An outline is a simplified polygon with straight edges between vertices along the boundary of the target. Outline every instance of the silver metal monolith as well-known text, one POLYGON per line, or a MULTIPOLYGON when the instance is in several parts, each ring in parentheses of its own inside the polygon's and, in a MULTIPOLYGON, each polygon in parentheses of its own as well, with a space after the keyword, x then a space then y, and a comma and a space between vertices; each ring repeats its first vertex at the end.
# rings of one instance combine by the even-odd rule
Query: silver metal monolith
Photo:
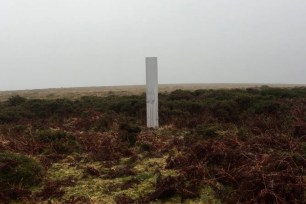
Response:
POLYGON ((146 85, 147 83, 146 94, 147 114, 147 127, 150 128, 157 128, 159 127, 158 114, 158 66, 157 57, 147 57, 146 60, 146 85))

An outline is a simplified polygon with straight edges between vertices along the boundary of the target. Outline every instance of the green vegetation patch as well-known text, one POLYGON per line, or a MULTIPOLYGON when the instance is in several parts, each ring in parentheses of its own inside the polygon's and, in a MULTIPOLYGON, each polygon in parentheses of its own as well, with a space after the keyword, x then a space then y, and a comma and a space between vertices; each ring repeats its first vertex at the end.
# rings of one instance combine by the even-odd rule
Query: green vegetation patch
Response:
POLYGON ((64 131, 56 130, 54 131, 50 129, 46 130, 44 130, 36 132, 36 140, 44 144, 45 148, 44 149, 44 154, 56 153, 59 154, 70 154, 74 152, 80 152, 81 148, 81 147, 74 137, 71 134, 64 131))
POLYGON ((203 125, 198 125, 196 128, 196 132, 198 136, 202 139, 204 139, 213 138, 218 136, 218 131, 221 129, 219 125, 213 124, 209 125, 207 124, 201 124, 203 125))
POLYGON ((44 172, 42 166, 36 161, 33 158, 15 153, 4 152, 0 154, 0 187, 6 188, 14 186, 21 186, 27 188, 39 184, 42 179, 44 172))
POLYGON ((58 163, 54 163, 48 171, 46 181, 62 181, 73 177, 77 184, 70 186, 62 186, 61 190, 65 192, 62 197, 54 200, 55 201, 66 201, 74 197, 85 197, 92 202, 97 203, 116 203, 116 198, 122 196, 126 196, 133 200, 144 198, 154 192, 157 178, 158 178, 157 169, 160 170, 161 174, 166 176, 173 175, 177 175, 178 171, 165 169, 167 156, 159 158, 150 158, 141 156, 140 154, 138 162, 137 160, 134 165, 129 166, 128 162, 132 158, 122 158, 118 165, 112 166, 106 166, 101 162, 93 162, 87 159, 85 159, 75 164, 74 159, 70 156, 58 163), (113 178, 109 178, 108 174, 113 171, 127 168, 136 173, 133 175, 121 176, 113 178), (100 174, 95 176, 86 176, 84 172, 88 167, 93 168, 100 172, 100 174))

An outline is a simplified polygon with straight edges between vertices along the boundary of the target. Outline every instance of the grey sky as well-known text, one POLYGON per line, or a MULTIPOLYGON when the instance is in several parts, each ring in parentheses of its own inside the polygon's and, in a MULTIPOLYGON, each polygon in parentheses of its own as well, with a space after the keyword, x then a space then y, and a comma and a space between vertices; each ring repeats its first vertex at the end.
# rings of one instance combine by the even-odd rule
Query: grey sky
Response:
POLYGON ((0 90, 25 89, 59 87, 122 85, 145 84, 145 56, 159 56, 159 83, 306 83, 306 0, 300 0, 29 0, 0 0, 0 90))

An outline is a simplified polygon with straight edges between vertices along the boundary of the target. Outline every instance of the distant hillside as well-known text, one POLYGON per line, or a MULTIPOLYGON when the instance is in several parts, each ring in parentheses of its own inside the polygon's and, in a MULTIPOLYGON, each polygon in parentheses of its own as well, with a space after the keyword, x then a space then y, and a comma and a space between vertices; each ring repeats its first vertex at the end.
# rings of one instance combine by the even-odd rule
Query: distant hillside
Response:
MULTIPOLYGON (((137 95, 141 94, 145 92, 145 85, 131 85, 129 86, 112 86, 90 87, 84 87, 62 88, 38 89, 29 90, 7 91, 0 91, 0 101, 5 101, 10 97, 15 95, 19 95, 26 98, 30 99, 39 98, 47 99, 64 98, 62 97, 73 99, 79 98, 83 96, 97 96, 120 95, 118 96, 127 95, 137 95)), ((232 89, 241 88, 260 87, 266 85, 270 87, 297 87, 306 86, 305 84, 257 84, 227 83, 215 83, 211 84, 165 84, 159 85, 160 92, 170 92, 179 89, 186 90, 209 89, 232 89)))

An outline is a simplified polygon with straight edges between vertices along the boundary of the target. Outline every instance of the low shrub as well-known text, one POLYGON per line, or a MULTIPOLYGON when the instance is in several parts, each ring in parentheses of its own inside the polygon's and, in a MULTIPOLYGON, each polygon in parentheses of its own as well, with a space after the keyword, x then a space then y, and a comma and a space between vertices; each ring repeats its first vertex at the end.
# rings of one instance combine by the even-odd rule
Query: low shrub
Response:
POLYGON ((43 169, 41 165, 33 159, 29 157, 14 153, 4 152, 0 154, 0 187, 6 189, 15 186, 27 187, 26 188, 39 184, 43 176, 43 169))
POLYGON ((172 100, 189 100, 193 98, 194 98, 193 92, 191 91, 186 90, 182 90, 178 89, 180 90, 176 90, 170 93, 169 95, 169 99, 172 100))
POLYGON ((113 100, 109 101, 109 110, 114 111, 114 112, 124 114, 128 116, 133 117, 140 115, 142 115, 142 113, 145 113, 146 105, 145 97, 143 96, 128 96, 123 97, 119 97, 115 98, 117 100, 111 99, 113 100))
POLYGON ((26 98, 24 98, 18 95, 17 95, 10 97, 8 100, 8 102, 9 106, 16 106, 21 104, 25 102, 26 100, 26 98))
POLYGON ((109 113, 108 113, 104 115, 97 120, 94 125, 94 130, 99 131, 107 131, 111 129, 113 125, 116 118, 116 113, 111 113, 113 112, 109 113))
POLYGON ((220 101, 213 105, 212 110, 215 117, 222 121, 228 122, 237 121, 239 118, 239 105, 233 100, 228 100, 226 101, 220 101))
POLYGON ((38 132, 36 136, 36 140, 44 144, 44 149, 41 150, 43 150, 45 154, 55 153, 60 154, 70 154, 74 152, 79 152, 81 148, 80 144, 76 141, 75 137, 63 131, 58 131, 45 130, 38 132))
POLYGON ((129 142, 127 143, 131 146, 134 146, 137 141, 137 135, 141 130, 142 129, 138 126, 134 124, 126 123, 121 123, 119 127, 121 139, 124 142, 129 142))
POLYGON ((266 96, 271 96, 277 98, 285 98, 292 97, 296 96, 296 94, 292 89, 286 88, 273 88, 265 86, 264 85, 261 89, 261 95, 266 96))
POLYGON ((203 125, 198 125, 196 128, 196 132, 197 134, 200 138, 205 139, 212 138, 218 136, 218 135, 217 131, 221 128, 220 127, 216 125, 212 125, 202 124, 203 125))
POLYGON ((10 131, 13 133, 20 134, 26 133, 27 130, 27 126, 25 125, 14 125, 10 131))
POLYGON ((240 127, 238 130, 237 134, 240 139, 245 139, 249 137, 250 136, 250 132, 247 128, 243 127, 240 127))
POLYGON ((253 102, 257 100, 256 99, 255 97, 247 96, 243 96, 239 97, 235 100, 239 106, 240 110, 246 110, 250 107, 252 103, 255 103, 253 102))
POLYGON ((144 143, 140 144, 140 150, 143 152, 150 152, 153 148, 152 144, 148 143, 144 143))
POLYGON ((259 100, 255 103, 254 103, 253 107, 252 107, 255 113, 258 114, 263 114, 261 113, 270 114, 277 114, 283 112, 284 112, 289 108, 284 105, 274 100, 259 100))
POLYGON ((25 109, 19 106, 14 106, 10 107, 5 107, 4 108, 0 110, 0 124, 4 124, 8 123, 17 122, 23 119, 23 118, 27 118, 32 114, 25 109))
POLYGON ((38 118, 48 118, 52 117, 53 118, 57 118, 61 119, 71 115, 75 113, 80 112, 80 109, 75 102, 72 101, 67 99, 46 100, 40 99, 32 99, 34 100, 29 100, 23 105, 25 109, 29 110, 33 115, 34 116, 38 118))

